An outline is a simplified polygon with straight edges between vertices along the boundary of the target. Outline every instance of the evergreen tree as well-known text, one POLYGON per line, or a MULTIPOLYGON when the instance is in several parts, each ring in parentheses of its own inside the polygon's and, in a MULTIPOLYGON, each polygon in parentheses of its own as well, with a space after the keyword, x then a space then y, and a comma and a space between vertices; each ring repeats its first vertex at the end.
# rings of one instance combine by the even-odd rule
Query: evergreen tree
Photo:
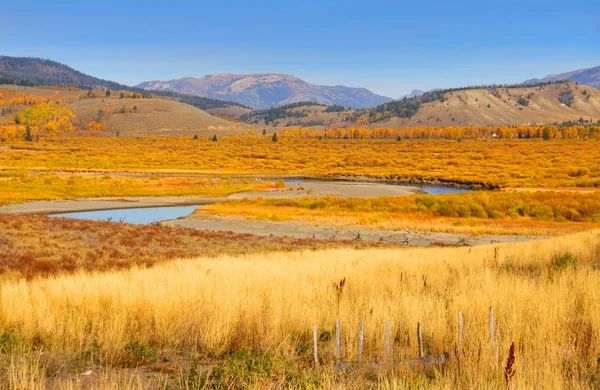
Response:
POLYGON ((213 135, 212 139, 210 139, 214 142, 218 142, 216 141, 218 140, 216 135, 217 134, 213 135))
POLYGON ((106 97, 110 97, 111 96, 111 92, 110 89, 107 89, 106 93, 105 94, 106 97))
POLYGON ((276 132, 274 132, 272 138, 272 142, 277 142, 278 140, 278 138, 276 132))

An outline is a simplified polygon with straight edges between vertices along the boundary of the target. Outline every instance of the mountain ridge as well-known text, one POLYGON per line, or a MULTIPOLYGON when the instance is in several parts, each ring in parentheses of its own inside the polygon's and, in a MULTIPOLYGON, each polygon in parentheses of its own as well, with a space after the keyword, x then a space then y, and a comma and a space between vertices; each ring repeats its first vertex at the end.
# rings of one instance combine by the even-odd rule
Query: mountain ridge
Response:
POLYGON ((0 55, 0 84, 20 84, 30 86, 40 85, 45 86, 53 85, 66 87, 70 86, 87 88, 100 87, 116 90, 121 90, 139 93, 153 93, 185 103, 201 109, 206 109, 232 106, 241 104, 233 102, 163 91, 148 91, 88 75, 60 62, 36 57, 13 57, 0 55))
POLYGON ((546 82, 567 80, 600 89, 600 66, 587 68, 556 74, 549 74, 542 78, 535 78, 524 81, 522 84, 527 85, 536 84, 542 82, 546 82))

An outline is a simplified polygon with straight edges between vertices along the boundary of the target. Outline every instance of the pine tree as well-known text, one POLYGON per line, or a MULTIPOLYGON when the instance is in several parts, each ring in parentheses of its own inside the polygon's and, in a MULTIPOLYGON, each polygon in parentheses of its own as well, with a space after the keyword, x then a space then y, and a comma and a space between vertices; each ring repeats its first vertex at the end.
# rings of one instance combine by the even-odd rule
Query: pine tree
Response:
POLYGON ((278 138, 276 132, 274 132, 272 138, 272 142, 277 142, 278 140, 278 138))
POLYGON ((216 141, 218 140, 216 135, 213 135, 212 139, 210 139, 214 142, 218 142, 216 141))

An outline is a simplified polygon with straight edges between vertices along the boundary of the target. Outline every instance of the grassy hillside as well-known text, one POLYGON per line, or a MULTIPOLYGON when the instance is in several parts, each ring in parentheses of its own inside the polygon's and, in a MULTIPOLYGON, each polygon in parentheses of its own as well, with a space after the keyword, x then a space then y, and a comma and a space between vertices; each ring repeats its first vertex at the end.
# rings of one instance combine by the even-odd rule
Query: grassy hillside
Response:
POLYGON ((408 127, 488 126, 535 124, 551 124, 577 120, 582 117, 587 120, 591 119, 596 120, 600 119, 600 93, 597 89, 572 82, 560 82, 556 83, 527 86, 464 88, 441 91, 431 91, 421 95, 383 104, 372 109, 360 110, 344 110, 343 107, 329 108, 317 105, 304 105, 300 107, 286 106, 250 112, 242 117, 247 123, 276 127, 349 127, 358 126, 397 128, 408 127))
POLYGON ((242 106, 241 104, 222 100, 164 91, 146 91, 142 89, 125 85, 91 76, 78 71, 66 65, 50 60, 37 58, 0 56, 0 84, 19 84, 29 86, 54 86, 69 87, 76 86, 85 89, 93 89, 98 88, 141 93, 146 93, 150 92, 156 95, 173 99, 203 109, 223 107, 242 106))
POLYGON ((600 119, 600 91, 593 88, 569 82, 527 87, 499 88, 486 88, 470 89, 445 93, 441 99, 421 105, 416 114, 408 118, 393 117, 382 121, 377 124, 387 127, 424 126, 502 125, 537 124, 560 123, 581 118, 588 118, 600 119))
POLYGON ((129 98, 121 99, 89 99, 79 100, 68 105, 74 112, 80 122, 80 128, 93 120, 97 120, 100 110, 104 111, 111 136, 117 131, 126 136, 171 135, 227 133, 228 134, 242 131, 240 125, 231 122, 211 115, 195 107, 172 100, 162 99, 133 99, 129 98))
POLYGON ((114 136, 117 131, 124 136, 173 135, 204 135, 241 133, 247 125, 233 122, 213 116, 193 106, 180 102, 175 99, 158 96, 145 92, 144 98, 138 93, 134 99, 132 93, 126 91, 112 90, 108 97, 105 89, 98 88, 92 92, 73 87, 60 88, 52 87, 27 87, 3 84, 0 88, 0 101, 5 101, 4 105, 0 103, 2 110, 0 117, 0 124, 9 124, 19 112, 42 102, 58 103, 71 109, 75 115, 73 122, 78 134, 88 134, 90 122, 103 123, 102 130, 93 134, 114 136))
POLYGON ((311 127, 332 126, 339 125, 345 112, 351 112, 351 110, 341 106, 329 106, 308 101, 289 104, 278 107, 253 111, 245 113, 240 119, 248 123, 259 126, 280 127, 311 127))

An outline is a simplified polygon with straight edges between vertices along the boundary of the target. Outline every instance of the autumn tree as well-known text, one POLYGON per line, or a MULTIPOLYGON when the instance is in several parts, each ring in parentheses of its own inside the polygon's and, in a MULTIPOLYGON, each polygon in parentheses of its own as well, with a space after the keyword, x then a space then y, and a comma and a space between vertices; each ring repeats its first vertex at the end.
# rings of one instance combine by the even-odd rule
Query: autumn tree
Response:
POLYGON ((29 108, 18 113, 15 118, 15 123, 30 127, 31 137, 37 136, 41 132, 45 132, 48 137, 52 138, 61 133, 73 131, 73 126, 72 121, 74 117, 73 111, 67 107, 62 107, 56 104, 48 103, 43 103, 29 108))

